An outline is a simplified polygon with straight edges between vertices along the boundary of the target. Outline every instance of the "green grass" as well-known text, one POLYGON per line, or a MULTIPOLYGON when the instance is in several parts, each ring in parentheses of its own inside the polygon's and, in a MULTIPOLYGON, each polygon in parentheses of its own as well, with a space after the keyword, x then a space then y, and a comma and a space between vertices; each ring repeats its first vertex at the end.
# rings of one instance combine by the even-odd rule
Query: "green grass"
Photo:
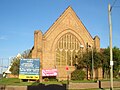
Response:
MULTIPOLYGON (((120 81, 120 78, 116 79, 117 78, 113 78, 113 81, 120 81)), ((100 80, 103 81, 110 81, 110 79, 102 79, 104 80, 100 80)))
MULTIPOLYGON (((0 80, 0 85, 9 85, 22 86, 33 85, 37 85, 41 83, 34 82, 20 82, 20 79, 16 78, 3 78, 1 79, 0 80)), ((42 84, 67 84, 67 81, 57 81, 53 80, 55 81, 46 81, 42 82, 42 84)), ((78 83, 91 83, 96 81, 88 80, 90 81, 86 80, 82 80, 84 81, 71 81, 69 82, 78 83)))
POLYGON ((96 81, 97 80, 92 81, 94 80, 80 80, 82 81, 77 80, 73 81, 75 80, 71 80, 70 82, 77 83, 95 83, 96 81))
POLYGON ((0 85, 13 85, 18 86, 16 85, 21 86, 32 85, 32 82, 19 82, 21 81, 17 78, 4 78, 0 79, 0 85))
MULTIPOLYGON (((9 85, 22 86, 33 85, 37 85, 41 83, 34 82, 20 82, 20 79, 16 78, 3 78, 1 79, 0 80, 0 85, 9 85)), ((54 80, 52 81, 46 81, 42 82, 42 84, 67 84, 67 81, 58 81, 54 80)), ((70 82, 75 83, 92 83, 97 81, 88 80, 76 81, 71 80, 70 82)))
MULTIPOLYGON (((37 82, 20 82, 20 79, 16 78, 3 78, 1 79, 0 80, 0 85, 8 85, 21 86, 25 86, 32 85, 36 85, 41 84, 37 82)), ((59 82, 57 81, 45 81, 47 82, 43 82, 42 84, 66 84, 68 82, 64 81, 59 82)))

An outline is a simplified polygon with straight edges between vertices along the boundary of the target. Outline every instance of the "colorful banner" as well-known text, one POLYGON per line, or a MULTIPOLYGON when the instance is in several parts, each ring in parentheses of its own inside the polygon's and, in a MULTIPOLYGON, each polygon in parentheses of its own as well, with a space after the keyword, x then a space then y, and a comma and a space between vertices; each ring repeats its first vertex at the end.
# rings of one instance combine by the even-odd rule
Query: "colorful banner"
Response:
POLYGON ((42 76, 57 76, 57 69, 43 69, 42 72, 42 76))

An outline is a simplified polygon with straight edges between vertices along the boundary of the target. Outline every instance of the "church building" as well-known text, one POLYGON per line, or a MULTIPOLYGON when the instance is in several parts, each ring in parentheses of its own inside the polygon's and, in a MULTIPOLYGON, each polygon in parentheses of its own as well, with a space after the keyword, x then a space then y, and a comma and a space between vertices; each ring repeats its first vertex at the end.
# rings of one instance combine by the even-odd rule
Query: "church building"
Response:
MULTIPOLYGON (((69 6, 62 14, 44 34, 40 30, 36 30, 34 33, 34 45, 32 51, 32 58, 40 58, 40 71, 41 69, 40 75, 42 78, 42 70, 46 70, 50 71, 51 69, 51 72, 55 70, 57 71, 55 77, 60 80, 66 80, 69 73, 69 75, 75 70, 75 66, 74 66, 77 62, 77 59, 74 59, 73 59, 77 53, 81 53, 86 52, 87 48, 94 48, 98 51, 100 51, 100 39, 98 36, 92 37, 82 22, 71 7, 69 6)), ((97 71, 97 75, 95 71, 94 73, 94 77, 102 77, 101 70, 101 69, 97 71)))

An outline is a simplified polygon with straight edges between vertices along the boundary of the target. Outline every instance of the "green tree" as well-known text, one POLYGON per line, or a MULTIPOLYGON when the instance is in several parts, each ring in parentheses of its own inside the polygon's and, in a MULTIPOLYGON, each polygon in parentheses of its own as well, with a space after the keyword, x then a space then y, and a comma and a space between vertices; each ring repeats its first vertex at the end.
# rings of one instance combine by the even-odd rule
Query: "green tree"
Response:
MULTIPOLYGON (((13 73, 11 74, 18 75, 19 74, 19 70, 20 62, 20 57, 14 57, 11 63, 11 66, 10 71, 13 73)), ((22 58, 30 58, 31 56, 30 48, 29 50, 25 50, 21 55, 22 58)))
MULTIPOLYGON (((79 60, 77 67, 77 69, 81 69, 86 68, 87 70, 87 76, 88 76, 88 71, 90 71, 90 75, 91 75, 92 69, 92 52, 93 54, 94 65, 94 69, 96 69, 100 67, 102 67, 103 56, 102 53, 98 52, 95 50, 93 50, 93 52, 92 51, 86 52, 83 54, 82 58, 79 58, 78 62, 79 60)), ((87 78, 88 78, 88 77, 87 77, 87 78)))
POLYGON ((71 79, 74 80, 84 80, 86 75, 85 72, 85 71, 77 69, 71 73, 71 79))
MULTIPOLYGON (((103 66, 103 71, 104 75, 103 73, 104 77, 104 78, 108 78, 110 75, 110 48, 109 47, 105 49, 104 48, 103 54, 105 58, 103 62, 102 68, 103 66)), ((113 50, 113 59, 114 63, 113 68, 113 73, 114 77, 117 77, 118 74, 120 69, 120 49, 116 47, 114 47, 113 50)))
POLYGON ((120 69, 120 52, 119 48, 115 47, 113 49, 113 62, 114 60, 113 73, 114 77, 117 77, 118 74, 120 69))
POLYGON ((105 48, 102 53, 104 58, 102 62, 103 76, 103 78, 109 78, 110 74, 110 64, 109 66, 110 62, 110 51, 109 46, 106 50, 105 48))
POLYGON ((12 64, 10 70, 12 73, 12 74, 17 75, 19 74, 19 67, 20 59, 19 58, 15 58, 12 60, 12 64))

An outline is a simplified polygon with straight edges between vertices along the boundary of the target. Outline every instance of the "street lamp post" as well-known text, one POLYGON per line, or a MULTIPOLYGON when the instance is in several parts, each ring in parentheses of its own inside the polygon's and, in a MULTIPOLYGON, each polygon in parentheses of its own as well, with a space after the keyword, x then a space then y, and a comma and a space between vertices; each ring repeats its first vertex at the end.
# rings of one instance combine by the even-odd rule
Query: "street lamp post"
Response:
POLYGON ((111 7, 109 3, 108 7, 108 11, 109 23, 110 35, 109 34, 110 44, 110 90, 113 90, 113 59, 112 46, 112 27, 111 14, 112 7, 111 7))
POLYGON ((91 61, 92 65, 92 73, 91 76, 93 81, 94 79, 94 64, 93 51, 93 46, 89 45, 90 49, 91 47, 91 51, 92 61, 91 59, 92 63, 91 61))
POLYGON ((91 47, 92 51, 92 78, 94 81, 94 64, 93 53, 93 47, 91 47))

